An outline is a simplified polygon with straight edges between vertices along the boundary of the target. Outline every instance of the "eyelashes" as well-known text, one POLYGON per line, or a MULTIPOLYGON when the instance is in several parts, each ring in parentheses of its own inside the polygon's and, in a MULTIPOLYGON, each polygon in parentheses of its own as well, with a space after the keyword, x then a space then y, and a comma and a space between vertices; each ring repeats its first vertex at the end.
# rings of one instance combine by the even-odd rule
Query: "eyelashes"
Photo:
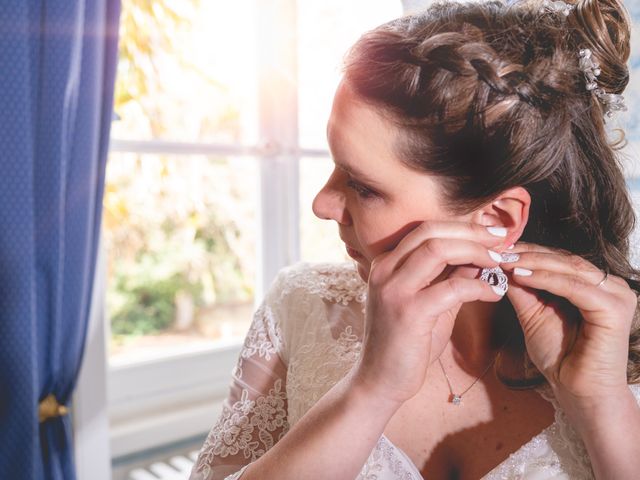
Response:
POLYGON ((370 189, 356 182, 351 179, 349 179, 346 184, 350 188, 356 192, 359 197, 366 199, 377 197, 377 193, 370 189))

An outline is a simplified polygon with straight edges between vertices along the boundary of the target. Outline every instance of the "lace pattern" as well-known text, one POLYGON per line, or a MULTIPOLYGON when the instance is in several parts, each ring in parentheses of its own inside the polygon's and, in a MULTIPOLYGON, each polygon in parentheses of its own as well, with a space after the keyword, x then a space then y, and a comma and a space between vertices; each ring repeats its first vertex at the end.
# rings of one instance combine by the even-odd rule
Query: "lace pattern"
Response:
POLYGON ((286 395, 282 388, 282 382, 279 378, 275 383, 275 387, 269 391, 268 395, 258 397, 255 401, 248 399, 248 390, 243 390, 241 399, 230 408, 223 406, 223 412, 205 442, 200 455, 203 464, 213 456, 225 457, 242 453, 246 460, 254 461, 267 451, 286 433, 283 428, 287 424, 285 407, 286 395), (271 433, 278 429, 282 429, 275 442, 271 433), (258 432, 259 441, 254 441, 254 431, 258 432))
POLYGON ((287 299, 289 305, 287 313, 297 325, 287 325, 288 339, 288 365, 286 390, 289 401, 289 423, 292 427, 307 411, 351 369, 361 352, 361 340, 351 324, 342 325, 330 324, 329 315, 339 320, 348 316, 350 305, 355 302, 362 304, 366 301, 366 286, 352 264, 331 264, 327 263, 313 264, 300 262, 285 269, 278 298, 283 301, 287 299))
POLYGON ((282 349, 282 341, 280 332, 275 325, 272 309, 263 302, 256 311, 255 318, 263 318, 267 321, 256 321, 249 330, 245 338, 238 362, 232 374, 238 378, 243 378, 243 374, 242 370, 243 360, 252 357, 257 354, 268 361, 272 360, 271 355, 277 355, 282 349))
POLYGON ((281 297, 289 295, 293 289, 302 289, 307 294, 320 297, 326 300, 347 306, 350 302, 355 301, 362 304, 366 301, 367 285, 360 277, 354 265, 345 263, 341 264, 325 263, 311 264, 304 262, 300 262, 286 269, 288 274, 281 290, 281 297))
POLYGON ((383 434, 378 441, 374 449, 359 474, 355 480, 385 480, 391 478, 394 480, 422 480, 422 477, 410 460, 402 451, 397 449, 383 434))
POLYGON ((246 468, 247 464, 258 459, 285 435, 289 428, 287 416, 287 398, 284 385, 286 381, 286 370, 279 354, 283 345, 281 335, 273 312, 270 307, 263 302, 254 315, 253 321, 247 334, 236 365, 232 373, 232 384, 229 395, 223 404, 221 415, 210 431, 199 453, 190 478, 201 480, 238 479, 246 468), (227 477, 220 477, 216 470, 228 473, 229 467, 235 465, 244 468, 227 477))
POLYGON ((289 421, 292 426, 336 383, 347 374, 361 351, 361 342, 352 332, 352 327, 348 326, 345 331, 341 333, 338 341, 319 342, 312 331, 308 337, 308 341, 298 348, 290 363, 288 373, 287 394, 291 400, 289 404, 289 421))
POLYGON ((521 480, 548 479, 577 479, 583 477, 570 477, 564 472, 559 458, 552 445, 553 439, 557 437, 557 425, 554 423, 527 443, 517 451, 513 453, 502 463, 486 476, 482 480, 496 480, 517 479, 521 480))

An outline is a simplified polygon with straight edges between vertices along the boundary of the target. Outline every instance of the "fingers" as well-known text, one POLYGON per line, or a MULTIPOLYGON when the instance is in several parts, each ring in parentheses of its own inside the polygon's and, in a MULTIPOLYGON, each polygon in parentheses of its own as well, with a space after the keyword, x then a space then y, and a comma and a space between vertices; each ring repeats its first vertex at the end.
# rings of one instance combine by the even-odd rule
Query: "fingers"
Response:
POLYGON ((441 238, 471 240, 479 243, 489 248, 500 249, 499 247, 503 245, 506 237, 506 230, 493 227, 489 228, 473 223, 456 222, 446 221, 429 221, 421 224, 402 238, 402 239, 391 252, 390 251, 384 260, 388 267, 395 269, 402 265, 410 253, 425 241, 431 238, 441 238))
MULTIPOLYGON (((590 280, 597 285, 604 277, 604 272, 587 260, 564 249, 547 247, 527 242, 518 242, 510 252, 518 253, 520 256, 520 262, 504 268, 513 270, 516 267, 531 269, 534 268, 544 268, 545 262, 550 262, 554 264, 554 268, 548 263, 549 269, 556 271, 580 275, 584 274, 583 278, 590 280)), ((609 275, 606 281, 622 287, 628 287, 627 281, 617 276, 609 275)))
POLYGON ((577 307, 585 311, 595 311, 602 310, 621 302, 634 306, 637 302, 636 294, 631 290, 625 280, 614 275, 608 275, 604 283, 600 283, 605 277, 603 271, 584 258, 564 251, 532 244, 518 245, 511 251, 520 255, 517 261, 500 264, 504 270, 511 273, 514 281, 523 286, 540 290, 545 290, 551 293, 565 298, 577 307))
MULTIPOLYGON (((392 285, 386 285, 384 289, 378 292, 378 296, 387 307, 391 306, 389 311, 397 312, 395 323, 404 319, 411 324, 431 319, 431 322, 447 312, 454 312, 450 321, 454 321, 458 310, 463 303, 477 301, 496 302, 504 298, 504 292, 499 288, 488 284, 480 280, 461 277, 451 277, 437 283, 426 289, 410 294, 403 290, 398 290, 392 285)), ((435 328, 432 324, 429 328, 435 328)))
POLYGON ((606 307, 608 293, 603 290, 595 286, 591 283, 578 276, 569 274, 558 273, 546 270, 528 271, 524 275, 514 270, 513 278, 519 285, 540 290, 547 291, 555 295, 565 298, 578 308, 585 311, 598 311, 606 307))
POLYGON ((386 279, 406 264, 413 251, 429 240, 439 238, 453 240, 466 240, 475 242, 501 252, 506 236, 506 230, 495 227, 486 227, 473 223, 438 221, 429 221, 421 224, 402 238, 394 249, 378 256, 372 261, 371 276, 386 279))
POLYGON ((457 266, 471 264, 480 267, 494 267, 498 265, 501 258, 499 254, 474 241, 460 239, 438 238, 432 238, 425 241, 407 255, 402 267, 395 270, 391 277, 391 281, 400 283, 411 291, 416 291, 426 287, 449 265, 457 266))
POLYGON ((517 252, 517 246, 513 251, 520 256, 517 261, 502 265, 503 270, 525 269, 528 270, 546 270, 569 275, 576 275, 595 285, 603 278, 603 272, 599 269, 585 260, 577 256, 568 255, 561 253, 556 253, 549 250, 539 251, 517 252))
POLYGON ((533 252, 550 253, 571 255, 571 252, 563 249, 557 248, 553 248, 540 245, 528 242, 518 241, 510 251, 517 253, 528 252, 533 252))
POLYGON ((431 311, 436 304, 439 312, 431 312, 435 314, 454 308, 460 304, 478 300, 488 302, 495 302, 499 300, 504 296, 504 292, 499 288, 488 284, 478 279, 470 279, 459 277, 454 277, 442 281, 435 284, 429 288, 421 291, 416 300, 416 307, 421 311, 431 311))
MULTIPOLYGON (((514 272, 516 276, 527 276, 530 272, 543 270, 578 277, 587 287, 598 286, 605 276, 604 272, 582 257, 561 251, 557 251, 544 247, 534 246, 530 243, 524 251, 518 245, 511 251, 520 255, 518 261, 500 264, 504 270, 514 272)), ((611 291, 619 291, 623 289, 628 289, 628 284, 622 279, 614 275, 608 275, 606 281, 598 288, 611 291)))

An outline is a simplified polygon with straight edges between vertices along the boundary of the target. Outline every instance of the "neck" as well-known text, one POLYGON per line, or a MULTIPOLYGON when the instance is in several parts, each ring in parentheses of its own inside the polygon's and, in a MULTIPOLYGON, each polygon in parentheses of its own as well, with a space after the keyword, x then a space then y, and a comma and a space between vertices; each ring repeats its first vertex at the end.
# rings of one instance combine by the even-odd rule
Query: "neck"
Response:
POLYGON ((509 320, 497 316, 499 309, 497 304, 485 302, 471 302, 463 304, 457 316, 451 339, 451 354, 453 358, 462 368, 475 370, 483 367, 494 358, 498 350, 504 343, 512 329, 509 320))

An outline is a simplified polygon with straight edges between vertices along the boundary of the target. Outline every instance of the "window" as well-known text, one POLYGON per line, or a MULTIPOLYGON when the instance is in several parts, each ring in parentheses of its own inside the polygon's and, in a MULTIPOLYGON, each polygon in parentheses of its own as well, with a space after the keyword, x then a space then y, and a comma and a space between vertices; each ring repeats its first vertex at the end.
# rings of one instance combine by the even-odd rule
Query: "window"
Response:
POLYGON ((296 261, 341 261, 347 259, 334 224, 314 218, 310 203, 332 169, 325 138, 325 128, 344 53, 362 32, 402 13, 399 1, 281 1, 241 0, 234 2, 124 0, 122 7, 120 56, 116 86, 116 100, 104 204, 103 237, 105 252, 107 320, 110 327, 109 344, 108 399, 112 457, 117 457, 207 432, 218 414, 212 404, 226 395, 229 376, 254 310, 279 268, 296 261))

